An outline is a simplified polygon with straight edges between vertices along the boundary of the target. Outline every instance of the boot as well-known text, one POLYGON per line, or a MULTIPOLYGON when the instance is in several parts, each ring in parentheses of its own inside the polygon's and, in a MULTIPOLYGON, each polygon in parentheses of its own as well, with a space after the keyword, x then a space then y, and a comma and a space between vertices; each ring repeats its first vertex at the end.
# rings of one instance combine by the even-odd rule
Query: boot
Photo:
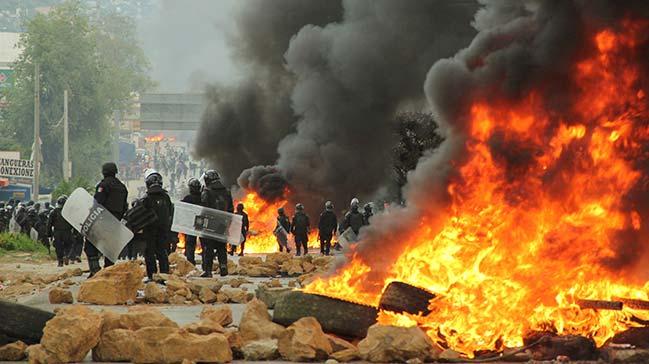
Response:
POLYGON ((88 277, 89 278, 93 277, 95 274, 101 270, 101 268, 98 257, 91 257, 93 258, 88 258, 88 261, 90 273, 88 277))
POLYGON ((221 277, 222 276, 226 276, 228 275, 228 271, 227 264, 220 264, 219 268, 221 277))
POLYGON ((63 260, 64 265, 67 265, 65 266, 69 265, 69 258, 65 257, 67 258, 64 258, 64 262, 63 260))
POLYGON ((58 260, 58 264, 57 267, 63 267, 63 262, 62 260, 58 260))

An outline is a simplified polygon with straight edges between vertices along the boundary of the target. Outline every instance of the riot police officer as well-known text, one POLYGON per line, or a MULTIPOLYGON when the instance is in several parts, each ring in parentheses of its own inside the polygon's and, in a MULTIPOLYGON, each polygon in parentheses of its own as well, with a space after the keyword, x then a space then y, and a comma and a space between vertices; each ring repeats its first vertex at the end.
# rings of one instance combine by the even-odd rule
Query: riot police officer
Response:
POLYGON ((369 225, 370 223, 370 218, 374 215, 373 210, 373 206, 371 202, 364 205, 363 220, 363 225, 369 225))
POLYGON ((350 204, 350 211, 345 215, 341 229, 341 232, 343 232, 349 228, 351 228, 354 233, 358 235, 361 227, 363 226, 364 218, 362 214, 359 210, 359 201, 357 198, 353 198, 350 204))
MULTIPOLYGON (((191 178, 188 182, 189 194, 184 197, 181 201, 187 203, 197 205, 201 205, 201 190, 202 186, 199 180, 195 178, 191 178)), ((187 235, 186 233, 185 240, 185 255, 188 261, 195 265, 195 253, 197 240, 197 236, 187 235)))
POLYGON ((300 203, 295 206, 296 211, 292 219, 291 233, 293 234, 296 246, 296 256, 300 256, 302 247, 304 250, 304 254, 307 255, 308 253, 308 235, 310 231, 310 221, 309 216, 305 214, 304 210, 304 206, 300 203))
POLYGON ((322 255, 330 255, 331 241, 336 230, 338 225, 338 221, 336 215, 334 211, 334 204, 330 201, 325 202, 325 210, 321 213, 318 224, 319 235, 320 245, 320 251, 322 255))
POLYGON ((282 207, 277 210, 278 215, 277 218, 277 224, 275 230, 275 234, 278 244, 280 253, 281 251, 282 253, 285 247, 288 254, 291 251, 288 245, 288 242, 286 234, 290 233, 291 229, 291 223, 289 217, 287 216, 283 207, 282 207), (285 230, 284 231, 280 233, 281 230, 285 230))
POLYGON ((58 198, 56 208, 53 209, 49 216, 46 230, 48 237, 53 237, 55 250, 59 267, 69 264, 68 256, 70 251, 71 245, 72 233, 73 227, 62 217, 62 210, 67 200, 67 195, 63 195, 58 198))
MULTIPOLYGON (((94 197, 97 202, 103 206, 114 216, 120 221, 128 208, 127 198, 128 196, 128 191, 126 187, 116 176, 118 170, 115 163, 109 162, 102 165, 102 173, 104 177, 97 185, 94 197)), ((101 269, 99 262, 99 250, 93 245, 91 241, 86 241, 85 250, 88 260, 90 271, 89 278, 101 269)), ((114 264, 106 257, 104 257, 104 268, 114 264)))
POLYGON ((145 184, 147 189, 144 197, 137 202, 137 204, 142 204, 144 207, 153 211, 157 217, 156 221, 149 224, 144 227, 142 236, 146 243, 145 252, 145 262, 147 275, 150 281, 153 279, 153 275, 158 272, 158 263, 160 273, 169 273, 168 244, 172 221, 173 213, 173 206, 167 191, 163 189, 163 179, 161 174, 154 170, 150 170, 145 173, 145 184))
MULTIPOLYGON (((249 229, 249 221, 248 214, 244 211, 244 207, 243 203, 237 203, 236 210, 235 214, 242 216, 242 228, 241 232, 243 239, 240 245, 240 251, 238 255, 243 257, 244 253, 245 245, 249 229)), ((236 246, 232 244, 230 252, 230 256, 234 254, 236 250, 236 246)))
MULTIPOLYGON (((229 190, 223 184, 217 171, 213 170, 207 170, 204 175, 204 181, 205 185, 201 197, 201 204, 206 207, 232 213, 234 209, 233 204, 232 196, 229 190)), ((205 270, 201 277, 211 277, 215 251, 218 258, 221 277, 228 275, 227 268, 227 241, 223 241, 214 239, 201 239, 203 245, 205 262, 204 266, 205 270)))

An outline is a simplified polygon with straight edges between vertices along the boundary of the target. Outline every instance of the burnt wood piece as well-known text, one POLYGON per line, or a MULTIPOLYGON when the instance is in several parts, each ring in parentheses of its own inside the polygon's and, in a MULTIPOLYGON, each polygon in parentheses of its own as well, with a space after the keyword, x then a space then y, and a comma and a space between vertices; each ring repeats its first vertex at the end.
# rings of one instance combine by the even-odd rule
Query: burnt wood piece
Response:
POLYGON ((639 310, 649 310, 649 301, 634 299, 616 297, 611 298, 616 301, 622 302, 624 306, 634 309, 639 310))
POLYGON ((431 313, 429 306, 430 301, 436 297, 436 295, 424 289, 413 286, 402 282, 395 281, 388 284, 381 297, 379 304, 379 309, 399 313, 405 312, 412 314, 420 314, 427 315, 431 313))
POLYGON ((623 303, 618 301, 593 300, 584 299, 579 299, 575 301, 581 309, 588 309, 611 310, 622 310, 623 306, 623 303))
POLYGON ((614 337, 607 341, 607 343, 622 344, 627 344, 632 345, 637 348, 644 349, 649 349, 649 327, 634 327, 626 330, 615 335, 614 337))
POLYGON ((538 341, 536 345, 531 346, 529 349, 533 359, 541 361, 550 360, 554 360, 559 356, 565 356, 569 358, 573 361, 588 360, 595 360, 599 355, 594 340, 580 336, 571 335, 563 336, 558 336, 551 334, 541 332, 537 332, 524 338, 524 345, 526 346, 538 341))
POLYGON ((287 326, 304 317, 315 317, 321 325, 323 331, 349 338, 364 338, 369 327, 376 323, 378 311, 373 307, 324 296, 297 291, 293 291, 282 295, 277 299, 273 312, 273 321, 282 325, 287 326))
POLYGON ((0 300, 0 334, 12 339, 24 341, 27 344, 35 344, 39 343, 42 337, 45 325, 50 319, 54 317, 53 313, 46 311, 23 305, 2 300, 0 300))

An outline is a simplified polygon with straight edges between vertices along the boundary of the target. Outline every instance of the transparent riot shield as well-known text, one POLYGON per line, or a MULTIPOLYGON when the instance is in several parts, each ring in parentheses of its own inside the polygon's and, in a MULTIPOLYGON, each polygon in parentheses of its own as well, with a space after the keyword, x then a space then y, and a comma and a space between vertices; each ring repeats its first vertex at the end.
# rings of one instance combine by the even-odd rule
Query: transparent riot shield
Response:
POLYGON ((285 230, 281 224, 278 224, 273 233, 278 241, 283 247, 288 248, 288 232, 285 230))
POLYGON ((358 241, 358 237, 356 233, 353 231, 351 227, 350 227, 340 234, 339 233, 338 242, 340 244, 345 248, 347 247, 352 243, 354 243, 358 241))
POLYGON ((20 226, 17 222, 13 216, 10 220, 9 227, 9 232, 14 233, 18 233, 21 231, 21 227, 20 226))
POLYGON ((70 196, 66 202, 62 210, 62 216, 82 235, 90 242, 105 256, 113 262, 117 261, 120 253, 134 235, 125 225, 116 218, 103 206, 97 203, 95 199, 84 189, 78 187, 70 196))
POLYGON ((31 240, 36 241, 38 241, 39 237, 39 234, 37 230, 33 228, 31 228, 30 232, 30 236, 31 240))
POLYGON ((174 213, 171 231, 177 232, 209 239, 213 239, 234 245, 238 245, 243 241, 243 237, 241 233, 242 227, 242 216, 227 212, 187 203, 181 202, 174 203, 174 213))

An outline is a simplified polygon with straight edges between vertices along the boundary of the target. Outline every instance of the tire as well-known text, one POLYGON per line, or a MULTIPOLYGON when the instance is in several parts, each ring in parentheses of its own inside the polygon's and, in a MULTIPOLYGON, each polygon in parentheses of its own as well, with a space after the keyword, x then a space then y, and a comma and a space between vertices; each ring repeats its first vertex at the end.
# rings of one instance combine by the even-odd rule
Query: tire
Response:
POLYGON ((378 311, 373 307, 341 300, 334 298, 297 291, 285 293, 278 299, 274 308, 273 321, 284 326, 288 326, 303 317, 315 317, 321 325, 323 331, 345 337, 352 338, 364 338, 369 327, 376 323, 378 311))
POLYGON ((436 295, 428 291, 402 282, 394 281, 387 286, 382 295, 379 304, 379 309, 399 313, 403 312, 413 314, 421 313, 424 315, 430 314, 429 305, 430 300, 436 297, 436 295))
POLYGON ((50 319, 54 317, 53 313, 34 308, 27 306, 0 300, 0 334, 4 334, 4 336, 23 341, 27 344, 35 344, 39 343, 42 337, 45 325, 50 319))

